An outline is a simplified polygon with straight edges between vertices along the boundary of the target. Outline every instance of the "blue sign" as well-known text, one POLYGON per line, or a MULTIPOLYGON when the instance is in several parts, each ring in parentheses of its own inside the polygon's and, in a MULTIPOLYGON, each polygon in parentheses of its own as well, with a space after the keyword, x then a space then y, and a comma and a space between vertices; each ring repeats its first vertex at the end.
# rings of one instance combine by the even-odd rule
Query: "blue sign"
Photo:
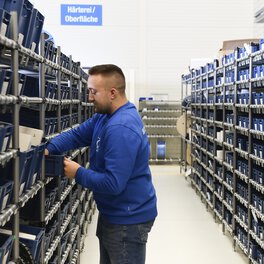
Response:
POLYGON ((61 25, 74 25, 93 26, 102 26, 102 5, 72 5, 62 4, 61 7, 61 25))

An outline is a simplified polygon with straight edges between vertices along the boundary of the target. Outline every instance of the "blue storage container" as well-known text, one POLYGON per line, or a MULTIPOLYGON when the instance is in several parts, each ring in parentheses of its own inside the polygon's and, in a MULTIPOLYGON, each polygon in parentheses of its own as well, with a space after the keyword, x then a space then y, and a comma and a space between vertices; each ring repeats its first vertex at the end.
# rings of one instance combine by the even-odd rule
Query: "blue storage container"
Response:
POLYGON ((34 239, 32 236, 32 239, 26 238, 22 238, 20 235, 20 241, 26 245, 29 248, 34 260, 35 260, 35 263, 39 263, 40 257, 41 246, 44 238, 45 230, 46 229, 31 226, 21 225, 20 226, 20 232, 26 233, 34 236, 34 239))
POLYGON ((5 10, 1 8, 0 9, 0 34, 4 36, 6 36, 8 32, 10 23, 11 16, 10 13, 9 13, 5 10))
POLYGON ((11 93, 12 77, 12 72, 8 70, 2 69, 0 69, 0 94, 2 95, 6 95, 11 93))
POLYGON ((257 233, 260 239, 263 240, 264 240, 264 226, 262 225, 263 226, 258 226, 258 230, 257 233))
MULTIPOLYGON (((25 126, 39 129, 40 126, 39 111, 30 109, 26 109, 24 108, 20 110, 20 125, 24 125, 25 126)), ((45 119, 45 134, 46 136, 51 134, 57 132, 57 117, 50 117, 46 116, 45 119)))
POLYGON ((0 152, 6 152, 8 148, 9 150, 10 145, 10 141, 12 136, 13 130, 13 126, 12 124, 0 121, 0 152))
POLYGON ((41 165, 44 154, 44 152, 46 145, 47 144, 43 143, 38 146, 33 146, 34 152, 34 154, 32 162, 31 171, 26 184, 26 189, 30 188, 33 184, 34 185, 39 176, 41 169, 41 165))
MULTIPOLYGON (((21 195, 26 189, 27 178, 31 177, 30 173, 32 172, 31 167, 34 154, 34 149, 30 149, 30 150, 24 152, 20 152, 19 155, 20 156, 19 163, 19 172, 20 188, 19 195, 21 195)), ((7 163, 5 167, 0 167, 0 175, 5 179, 13 180, 12 179, 12 174, 9 172, 13 172, 12 171, 13 162, 11 161, 7 163)))
POLYGON ((257 104, 255 105, 259 104, 259 93, 253 92, 252 95, 252 104, 257 104))
POLYGON ((257 254, 256 259, 258 264, 264 264, 264 254, 263 250, 259 249, 257 249, 256 256, 257 254))
POLYGON ((13 181, 5 180, 7 179, 0 178, 0 213, 10 204, 12 193, 13 185, 13 181))
POLYGON ((45 157, 45 172, 47 177, 62 176, 64 176, 64 156, 62 155, 49 155, 45 157))
POLYGON ((51 261, 48 262, 48 264, 58 264, 58 256, 54 256, 56 257, 53 257, 51 261))
POLYGON ((35 150, 31 148, 32 149, 22 152, 19 153, 20 157, 19 161, 20 165, 19 164, 20 176, 20 188, 19 195, 21 195, 25 190, 26 192, 27 180, 29 178, 31 178, 32 170, 32 162, 34 159, 35 150))
POLYGON ((256 209, 258 205, 258 196, 256 194, 252 194, 252 204, 256 209))
MULTIPOLYGON (((13 74, 11 71, 3 69, 0 69, 0 94, 5 95, 14 93, 13 92, 13 84, 12 86, 13 80, 13 74)), ((26 75, 22 74, 19 73, 18 91, 18 95, 24 94, 23 93, 26 79, 27 79, 26 75)))
POLYGON ((56 63, 57 57, 57 49, 54 45, 54 44, 48 41, 46 41, 45 44, 44 49, 45 53, 44 57, 49 60, 55 63, 56 63))
POLYGON ((38 52, 38 47, 40 39, 40 36, 41 34, 44 21, 44 17, 38 10, 34 8, 32 13, 29 28, 25 44, 25 46, 31 49, 32 51, 37 52, 38 52))
POLYGON ((56 200, 57 193, 58 191, 58 187, 51 189, 46 189, 46 197, 49 198, 50 208, 53 206, 56 200))
MULTIPOLYGON (((2 1, 3 8, 9 12, 14 11, 16 11, 18 16, 18 43, 26 47, 26 41, 28 33, 30 26, 31 18, 33 10, 33 5, 27 0, 14 1, 12 0, 6 0, 2 1)), ((11 37, 10 33, 8 37, 11 37)))
POLYGON ((252 118, 252 128, 255 130, 259 130, 258 121, 258 119, 256 118, 252 118))
POLYGON ((0 263, 3 264, 7 264, 9 262, 12 248, 14 239, 13 237, 8 235, 2 234, 0 236, 0 263))
POLYGON ((70 70, 70 63, 69 65, 70 61, 70 58, 63 53, 61 51, 60 58, 60 64, 62 67, 67 69, 70 70))
POLYGON ((162 140, 159 140, 157 143, 157 159, 165 159, 166 157, 166 142, 162 140))

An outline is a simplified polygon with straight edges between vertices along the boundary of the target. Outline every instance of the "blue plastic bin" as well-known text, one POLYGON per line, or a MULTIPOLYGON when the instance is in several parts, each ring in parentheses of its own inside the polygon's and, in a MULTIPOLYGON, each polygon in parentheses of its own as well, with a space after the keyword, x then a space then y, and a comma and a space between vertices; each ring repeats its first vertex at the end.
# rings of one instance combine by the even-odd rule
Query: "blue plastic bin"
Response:
POLYGON ((34 8, 32 13, 29 28, 25 44, 25 46, 31 49, 32 51, 37 52, 40 39, 40 34, 41 36, 42 29, 44 22, 44 17, 38 10, 34 8))
POLYGON ((12 193, 13 185, 13 181, 5 180, 7 179, 0 178, 0 212, 1 212, 10 204, 12 193))
POLYGON ((26 192, 27 180, 29 178, 31 178, 32 169, 31 171, 32 163, 32 162, 34 159, 35 150, 31 148, 30 150, 24 152, 20 152, 20 158, 19 162, 20 164, 19 169, 20 167, 20 188, 19 195, 21 195, 25 190, 26 192))
MULTIPOLYGON (((18 40, 19 44, 21 44, 26 47, 26 41, 29 29, 30 29, 30 23, 33 10, 33 5, 27 0, 13 1, 15 0, 4 0, 3 7, 3 8, 9 12, 12 11, 16 11, 18 15, 18 40)), ((8 33, 8 37, 11 37, 10 33, 9 35, 8 33)))
POLYGON ((0 121, 0 152, 5 152, 10 146, 10 141, 12 136, 13 130, 13 126, 12 124, 0 121))
POLYGON ((38 146, 34 146, 32 147, 34 150, 34 154, 32 162, 31 171, 26 184, 26 189, 28 189, 33 185, 34 185, 36 181, 39 177, 40 172, 41 168, 41 165, 44 154, 44 152, 46 145, 47 144, 43 143, 38 146))
POLYGON ((2 69, 0 69, 0 93, 1 95, 5 95, 10 94, 11 90, 12 76, 12 72, 8 70, 2 69))
POLYGON ((7 264, 9 262, 12 248, 13 242, 14 241, 13 237, 5 234, 0 234, 0 263, 3 264, 7 264))
POLYGON ((264 254, 263 250, 259 249, 257 249, 256 256, 257 254, 256 259, 257 263, 260 264, 264 264, 264 254))
POLYGON ((48 264, 58 264, 58 256, 54 256, 56 257, 53 257, 51 261, 48 262, 48 264))
POLYGON ((165 159, 166 157, 166 142, 161 140, 160 139, 157 143, 157 159, 165 159))
MULTIPOLYGON (((14 93, 13 92, 13 74, 11 71, 3 69, 0 69, 0 94, 5 95, 14 93)), ((27 79, 26 75, 19 73, 18 93, 18 95, 24 94, 23 93, 26 79, 27 79)))
POLYGON ((34 260, 35 260, 35 263, 39 263, 40 257, 40 252, 42 243, 44 238, 45 230, 46 229, 31 226, 21 225, 20 226, 20 232, 22 232, 33 235, 36 237, 34 239, 22 238, 20 235, 20 241, 26 245, 29 248, 34 260))
POLYGON ((10 13, 5 10, 1 8, 0 9, 0 31, 1 35, 6 36, 8 32, 10 23, 11 16, 10 13))
POLYGON ((61 52, 60 59, 60 64, 62 67, 67 69, 70 70, 70 63, 69 65, 70 61, 70 58, 68 56, 61 52))
POLYGON ((64 176, 64 156, 62 155, 49 155, 45 157, 45 172, 47 177, 62 176, 64 176))

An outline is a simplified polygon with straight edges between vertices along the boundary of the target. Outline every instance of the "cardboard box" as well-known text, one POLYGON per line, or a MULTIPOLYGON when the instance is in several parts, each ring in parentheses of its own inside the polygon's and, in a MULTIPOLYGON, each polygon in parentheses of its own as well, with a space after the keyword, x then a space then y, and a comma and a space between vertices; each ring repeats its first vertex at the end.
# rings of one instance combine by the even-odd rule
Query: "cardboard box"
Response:
POLYGON ((257 43, 258 43, 260 39, 255 38, 253 39, 247 39, 229 40, 223 41, 223 43, 222 47, 219 51, 218 54, 219 66, 223 65, 222 64, 222 57, 231 53, 238 47, 244 47, 244 44, 248 44, 252 42, 257 43))

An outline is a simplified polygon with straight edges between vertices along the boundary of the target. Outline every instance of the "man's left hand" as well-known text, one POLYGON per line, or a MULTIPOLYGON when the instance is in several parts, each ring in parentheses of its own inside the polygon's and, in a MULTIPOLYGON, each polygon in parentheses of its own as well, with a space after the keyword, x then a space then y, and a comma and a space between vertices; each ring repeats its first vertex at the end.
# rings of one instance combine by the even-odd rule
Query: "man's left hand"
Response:
POLYGON ((66 158, 64 158, 64 175, 68 178, 70 179, 74 179, 76 175, 76 173, 79 167, 82 167, 79 164, 73 161, 66 158))

